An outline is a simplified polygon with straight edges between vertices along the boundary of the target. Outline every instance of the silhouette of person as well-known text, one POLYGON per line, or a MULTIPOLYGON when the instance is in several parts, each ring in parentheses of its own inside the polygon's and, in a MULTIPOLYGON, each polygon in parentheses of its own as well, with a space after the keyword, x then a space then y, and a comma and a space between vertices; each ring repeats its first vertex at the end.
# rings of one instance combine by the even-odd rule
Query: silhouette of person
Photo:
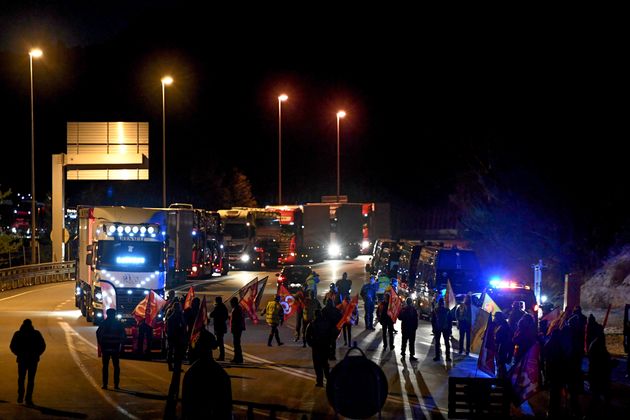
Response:
POLYGON ((308 324, 306 332, 306 341, 312 349, 312 356, 313 364, 316 375, 316 387, 323 387, 323 382, 324 376, 328 381, 329 373, 329 364, 328 360, 330 344, 330 322, 325 317, 319 308, 314 311, 314 320, 308 324))
POLYGON ((232 308, 230 324, 231 324, 231 331, 233 335, 234 357, 230 362, 238 364, 243 363, 243 359, 241 343, 241 337, 242 333, 245 329, 245 322, 242 310, 240 306, 238 298, 232 297, 230 301, 232 308))
POLYGON ((219 350, 219 355, 218 360, 222 362, 225 358, 224 336, 227 332, 227 321, 229 317, 227 308, 223 302, 221 296, 217 296, 215 299, 215 307, 211 313, 210 312, 210 316, 214 321, 214 331, 216 338, 219 350))
POLYGON ((191 358, 194 362, 184 375, 182 389, 182 419, 199 419, 203 418, 218 419, 232 419, 232 395, 230 378, 226 372, 212 357, 212 350, 217 348, 218 344, 213 334, 203 329, 191 353, 191 358))
POLYGON ((22 403, 25 399, 27 405, 33 405, 32 399, 35 377, 39 360, 46 348, 45 342, 40 332, 34 329, 31 319, 25 319, 22 324, 19 330, 15 332, 11 341, 10 346, 11 351, 17 356, 18 372, 18 403, 22 403), (28 373, 28 382, 25 396, 24 383, 28 373))
POLYGON ((119 389, 120 375, 119 356, 126 336, 124 328, 122 324, 116 317, 116 311, 113 307, 106 310, 106 318, 98 328, 96 332, 97 340, 102 359, 102 389, 107 389, 108 383, 108 376, 109 362, 111 358, 114 369, 114 385, 115 389, 119 389))
POLYGON ((167 355, 167 362, 169 371, 173 371, 173 369, 181 369, 182 361, 184 357, 187 341, 187 330, 182 308, 180 302, 176 301, 169 310, 167 319, 166 320, 166 328, 168 348, 167 355))

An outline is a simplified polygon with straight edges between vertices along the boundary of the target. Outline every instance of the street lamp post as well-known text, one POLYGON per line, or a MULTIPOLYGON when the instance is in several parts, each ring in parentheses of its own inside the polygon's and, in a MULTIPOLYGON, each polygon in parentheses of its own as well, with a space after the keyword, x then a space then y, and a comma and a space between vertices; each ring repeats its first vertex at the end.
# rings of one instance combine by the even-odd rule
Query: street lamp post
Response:
POLYGON ((286 94, 281 94, 278 98, 278 136, 279 140, 278 151, 278 204, 281 205, 282 203, 282 165, 281 161, 282 157, 282 109, 281 104, 289 98, 286 94))
POLYGON ((341 110, 336 113, 337 119, 337 202, 339 202, 340 192, 340 119, 345 117, 346 115, 345 111, 341 110))
POLYGON ((33 58, 40 58, 43 54, 42 49, 32 49, 29 53, 30 81, 31 129, 31 264, 37 264, 37 254, 36 235, 37 227, 36 222, 36 209, 35 182, 35 173, 34 130, 34 105, 33 82, 33 58))
POLYGON ((171 85, 173 82, 173 78, 170 76, 166 76, 161 79, 162 93, 162 121, 163 143, 162 160, 163 166, 163 170, 162 179, 163 183, 162 194, 162 207, 166 209, 166 151, 165 128, 165 86, 171 85))

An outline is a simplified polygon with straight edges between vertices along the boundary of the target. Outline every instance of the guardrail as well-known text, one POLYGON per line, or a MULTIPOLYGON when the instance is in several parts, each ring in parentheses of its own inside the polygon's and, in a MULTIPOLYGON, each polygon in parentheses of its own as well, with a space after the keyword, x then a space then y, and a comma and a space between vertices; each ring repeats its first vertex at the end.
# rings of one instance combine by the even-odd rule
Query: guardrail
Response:
POLYGON ((73 280, 75 275, 75 261, 38 264, 19 266, 0 270, 0 292, 8 290, 37 285, 51 283, 73 280))

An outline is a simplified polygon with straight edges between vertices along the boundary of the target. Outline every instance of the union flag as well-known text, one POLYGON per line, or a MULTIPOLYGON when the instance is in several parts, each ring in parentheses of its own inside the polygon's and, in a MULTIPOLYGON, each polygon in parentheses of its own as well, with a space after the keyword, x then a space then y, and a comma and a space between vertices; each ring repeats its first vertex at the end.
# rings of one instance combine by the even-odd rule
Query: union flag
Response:
POLYGON ((512 386, 514 402, 515 406, 519 406, 540 390, 541 384, 539 372, 540 354, 541 350, 540 345, 537 341, 527 352, 524 357, 509 370, 508 377, 512 386))
POLYGON ((282 283, 278 289, 278 294, 281 298, 280 304, 282 305, 284 312, 284 319, 286 320, 294 314, 297 310, 298 305, 296 303, 296 299, 288 290, 282 283))
POLYGON ((494 329, 492 321, 492 316, 489 316, 487 321, 486 328, 481 346, 477 363, 478 369, 493 377, 495 374, 495 361, 496 345, 494 339, 494 329))
POLYGON ((184 302, 183 309, 184 311, 192 306, 192 300, 193 300, 195 296, 193 287, 191 285, 187 294, 184 302))
POLYGON ((194 348, 201 334, 202 329, 205 329, 208 321, 207 313, 206 300, 205 295, 204 295, 200 306, 199 311, 195 320, 191 334, 190 342, 192 347, 194 348))
POLYGON ((239 291, 240 298, 239 303, 241 307, 248 315, 254 324, 259 324, 259 319, 257 315, 257 299, 259 286, 259 282, 256 277, 249 285, 239 291))
POLYGON ((354 310, 358 304, 358 295, 355 295, 347 305, 344 300, 345 307, 343 308, 343 312, 342 317, 336 326, 337 330, 341 330, 344 324, 350 323, 351 318, 354 310))
POLYGON ((151 290, 147 296, 140 302, 132 312, 132 313, 138 325, 143 319, 148 326, 155 327, 157 316, 167 302, 162 297, 151 290))
POLYGON ((394 323, 397 321, 397 318, 402 308, 402 300, 392 288, 389 292, 390 296, 389 304, 387 313, 394 323))

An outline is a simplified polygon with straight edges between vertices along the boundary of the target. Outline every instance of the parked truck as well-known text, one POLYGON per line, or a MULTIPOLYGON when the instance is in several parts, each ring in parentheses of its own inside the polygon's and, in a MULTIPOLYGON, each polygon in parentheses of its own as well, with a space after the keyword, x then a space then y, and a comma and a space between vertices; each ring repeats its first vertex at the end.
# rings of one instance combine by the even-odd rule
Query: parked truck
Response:
POLYGON ((303 207, 298 205, 285 205, 283 206, 265 206, 266 210, 277 211, 280 223, 281 231, 279 242, 280 262, 285 265, 297 264, 303 261, 308 254, 304 248, 304 238, 303 233, 304 229, 303 218, 303 207))
POLYGON ((214 274, 226 275, 229 270, 229 265, 225 252, 223 240, 223 228, 221 218, 218 212, 209 211, 200 209, 195 209, 193 216, 192 245, 192 266, 188 278, 199 278, 211 276, 214 274))

